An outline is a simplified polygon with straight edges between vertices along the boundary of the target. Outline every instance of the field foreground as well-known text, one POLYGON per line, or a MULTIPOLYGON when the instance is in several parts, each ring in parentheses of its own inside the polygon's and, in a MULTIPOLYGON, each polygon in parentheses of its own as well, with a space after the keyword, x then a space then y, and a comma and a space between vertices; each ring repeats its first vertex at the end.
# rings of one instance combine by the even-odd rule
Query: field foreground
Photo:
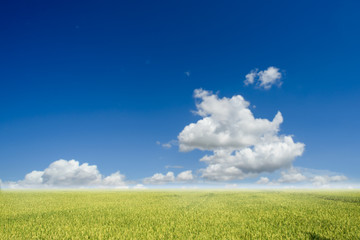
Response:
POLYGON ((0 239, 360 239, 360 191, 354 191, 252 191, 247 191, 68 191, 0 191, 0 239))

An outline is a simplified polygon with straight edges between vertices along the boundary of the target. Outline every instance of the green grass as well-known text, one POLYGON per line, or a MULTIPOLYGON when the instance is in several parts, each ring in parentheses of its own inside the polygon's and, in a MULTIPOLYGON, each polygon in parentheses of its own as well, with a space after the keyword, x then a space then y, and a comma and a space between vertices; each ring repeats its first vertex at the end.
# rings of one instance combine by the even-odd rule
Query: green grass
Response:
POLYGON ((2 191, 0 195, 0 239, 360 239, 360 191, 355 191, 320 192, 310 191, 180 191, 2 191))

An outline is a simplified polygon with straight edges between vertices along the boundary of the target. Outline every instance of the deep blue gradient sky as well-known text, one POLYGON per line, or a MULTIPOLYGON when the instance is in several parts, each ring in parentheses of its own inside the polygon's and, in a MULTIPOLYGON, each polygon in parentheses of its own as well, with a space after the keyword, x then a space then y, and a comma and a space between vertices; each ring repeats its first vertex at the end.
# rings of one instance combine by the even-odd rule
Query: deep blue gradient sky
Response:
POLYGON ((180 165, 195 171, 205 165, 198 160, 204 154, 199 151, 180 153, 176 147, 164 150, 156 141, 164 143, 176 138, 185 126, 199 119, 190 112, 195 109, 193 90, 199 88, 219 92, 220 97, 240 94, 257 107, 252 110, 256 117, 272 119, 278 110, 283 114, 284 120, 280 132, 294 135, 294 139, 306 144, 305 153, 294 162, 295 166, 333 171, 344 174, 351 179, 356 179, 360 170, 359 126, 360 112, 360 30, 359 1, 128 1, 2 1, 0 7, 0 179, 10 181, 22 179, 26 173, 46 168, 50 163, 61 158, 96 164, 102 173, 107 174, 119 170, 129 179, 141 179, 157 172, 167 173, 166 165, 180 165), (255 68, 264 69, 270 66, 279 67, 283 74, 283 86, 266 91, 244 86, 245 75, 255 68))

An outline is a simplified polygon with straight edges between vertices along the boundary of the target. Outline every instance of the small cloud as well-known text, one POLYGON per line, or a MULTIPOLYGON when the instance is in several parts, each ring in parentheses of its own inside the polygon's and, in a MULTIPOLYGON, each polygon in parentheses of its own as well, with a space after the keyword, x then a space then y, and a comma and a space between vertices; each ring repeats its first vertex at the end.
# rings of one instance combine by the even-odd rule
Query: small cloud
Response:
POLYGON ((160 141, 156 141, 156 144, 159 145, 160 145, 164 148, 169 149, 173 147, 174 146, 178 145, 178 141, 176 140, 170 140, 169 142, 165 143, 161 143, 160 141))
POLYGON ((342 175, 330 176, 324 175, 326 176, 315 176, 315 177, 311 179, 312 183, 316 186, 326 186, 330 183, 337 182, 346 181, 348 179, 347 177, 342 175))
POLYGON ((163 147, 168 149, 172 147, 173 146, 169 143, 166 143, 162 144, 162 148, 163 147))
POLYGON ((319 170, 303 168, 298 168, 292 167, 286 171, 281 171, 281 177, 277 180, 272 182, 279 184, 286 183, 284 184, 293 183, 311 183, 315 186, 320 187, 331 187, 331 184, 341 182, 348 180, 346 176, 325 170, 319 170))
POLYGON ((294 168, 292 168, 286 172, 285 171, 281 172, 281 178, 277 181, 280 183, 291 183, 302 182, 307 180, 307 177, 305 176, 296 169, 294 168))
POLYGON ((125 177, 126 176, 119 173, 121 172, 118 171, 106 177, 102 180, 102 185, 107 186, 119 186, 124 185, 125 177))
POLYGON ((189 171, 184 171, 178 174, 178 175, 176 179, 179 181, 190 181, 194 179, 194 177, 191 170, 187 170, 189 171))
POLYGON ((135 189, 140 189, 138 190, 144 189, 148 189, 142 184, 137 184, 132 188, 135 189))
POLYGON ((269 178, 265 177, 260 177, 260 179, 255 183, 260 184, 266 184, 270 182, 269 178))
POLYGON ((173 172, 169 172, 165 175, 161 174, 162 173, 157 173, 155 174, 151 177, 146 178, 142 181, 146 184, 161 184, 170 183, 175 181, 175 176, 173 172))
POLYGON ((166 174, 156 173, 151 177, 146 178, 142 181, 146 184, 164 184, 178 182, 184 182, 191 181, 195 178, 194 177, 191 170, 187 170, 180 173, 179 173, 176 178, 174 173, 170 171, 166 174))
POLYGON ((36 185, 41 184, 43 183, 43 179, 44 171, 33 171, 27 174, 26 173, 24 180, 20 181, 20 183, 27 185, 36 185))
POLYGON ((255 78, 256 78, 258 74, 258 70, 256 69, 254 70, 253 70, 244 77, 246 78, 244 82, 244 83, 246 86, 252 84, 254 84, 255 80, 255 78))
POLYGON ((262 71, 260 71, 257 69, 252 70, 252 71, 245 76, 244 84, 247 86, 249 85, 256 84, 257 89, 258 88, 262 88, 266 90, 268 90, 274 85, 278 86, 279 88, 282 84, 282 80, 281 82, 282 74, 278 71, 281 69, 272 66, 267 69, 262 71))
POLYGON ((183 73, 188 77, 191 75, 190 71, 186 71, 186 72, 183 73))

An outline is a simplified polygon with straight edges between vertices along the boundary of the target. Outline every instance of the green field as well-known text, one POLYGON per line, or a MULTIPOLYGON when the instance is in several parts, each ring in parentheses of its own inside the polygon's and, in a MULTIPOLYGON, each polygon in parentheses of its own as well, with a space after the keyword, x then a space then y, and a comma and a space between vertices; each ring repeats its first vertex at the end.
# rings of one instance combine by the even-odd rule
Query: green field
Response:
POLYGON ((318 192, 312 191, 1 191, 0 196, 0 239, 360 239, 360 191, 339 191, 335 192, 325 191, 318 192))

